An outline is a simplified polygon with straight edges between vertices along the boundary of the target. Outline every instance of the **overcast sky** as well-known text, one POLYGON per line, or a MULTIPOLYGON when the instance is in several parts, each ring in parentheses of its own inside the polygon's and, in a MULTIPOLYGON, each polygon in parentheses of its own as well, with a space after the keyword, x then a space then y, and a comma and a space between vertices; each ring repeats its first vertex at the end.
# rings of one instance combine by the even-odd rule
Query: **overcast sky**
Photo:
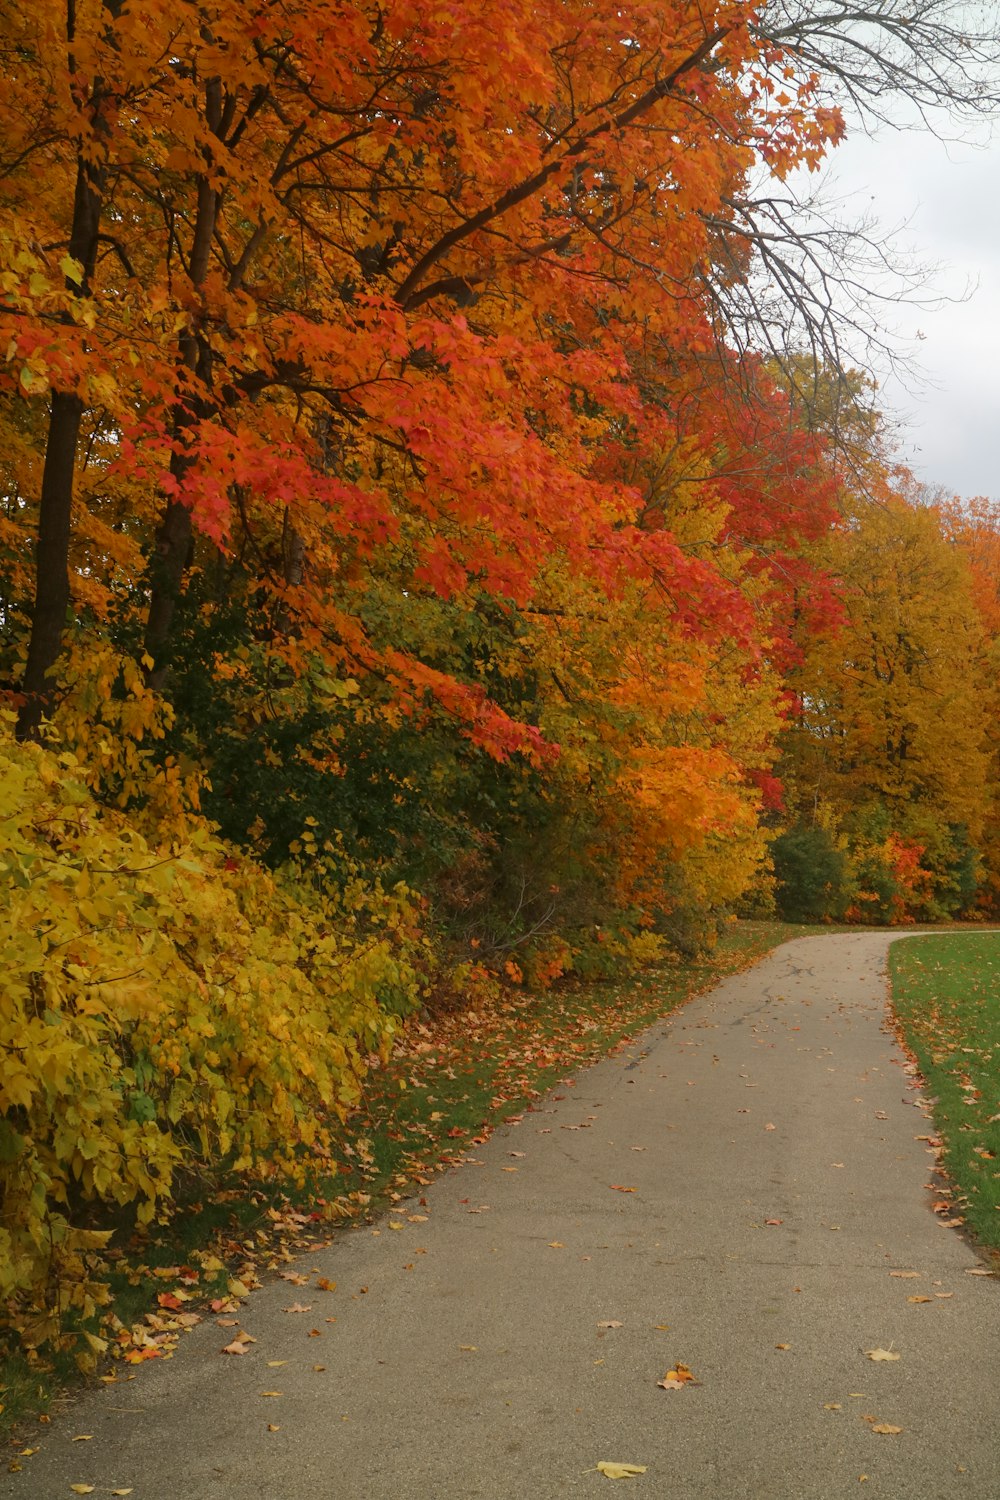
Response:
POLYGON ((882 404, 900 419, 899 452, 920 479, 964 496, 1000 493, 1000 140, 985 148, 936 140, 930 133, 885 130, 874 140, 856 132, 832 153, 823 181, 823 192, 840 200, 843 217, 875 214, 885 232, 900 226, 899 249, 913 260, 936 263, 931 285, 950 299, 936 308, 904 307, 885 314, 922 369, 923 387, 909 379, 907 390, 882 369, 882 404))

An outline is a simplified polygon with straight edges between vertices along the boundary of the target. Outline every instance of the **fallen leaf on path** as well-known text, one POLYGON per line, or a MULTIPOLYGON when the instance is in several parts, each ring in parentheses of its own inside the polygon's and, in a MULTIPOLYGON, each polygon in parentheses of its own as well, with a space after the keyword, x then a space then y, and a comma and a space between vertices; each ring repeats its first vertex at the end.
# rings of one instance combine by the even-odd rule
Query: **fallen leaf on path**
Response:
POLYGON ((772 1123, 766 1123, 763 1127, 765 1131, 776 1131, 776 1126, 772 1123))
POLYGON ((774 1346, 778 1350, 786 1351, 790 1349, 792 1345, 785 1343, 779 1343, 774 1346))
POLYGON ((463 1352, 478 1352, 478 1346, 464 1345, 459 1345, 459 1350, 463 1352))
POLYGON ((295 1303, 283 1309, 284 1313, 297 1314, 306 1313, 312 1310, 312 1304, 306 1305, 299 1303, 295 1303))
POLYGON ((309 1281, 309 1277, 296 1272, 286 1271, 278 1272, 279 1278, 295 1285, 306 1285, 309 1281))
POLYGON ((597 1327, 600 1329, 614 1329, 622 1327, 623 1323, 617 1320, 607 1320, 609 1321, 598 1322, 597 1327))
POLYGON ((337 1286, 336 1282, 324 1277, 319 1277, 316 1283, 318 1289, 330 1292, 334 1292, 337 1286))
POLYGON ((623 1479, 647 1472, 647 1466, 604 1461, 600 1461, 596 1466, 597 1471, 612 1479, 623 1479))
POLYGON ((667 1390, 680 1389, 687 1383, 698 1384, 689 1367, 678 1361, 675 1366, 667 1371, 661 1381, 657 1382, 658 1386, 667 1390))
POLYGON ((235 1339, 221 1350, 221 1353, 235 1356, 244 1355, 249 1351, 251 1344, 240 1339, 235 1339))
POLYGON ((612 1184, 610 1189, 625 1193, 635 1193, 638 1189, 633 1186, 625 1186, 616 1184, 612 1184))
POLYGON ((876 1348, 865 1351, 869 1359, 875 1362, 898 1361, 901 1357, 899 1353, 892 1352, 881 1348, 876 1348))
POLYGON ((269 1423, 267 1426, 267 1430, 270 1432, 276 1432, 281 1430, 278 1424, 269 1423))
POLYGON ((991 1276, 993 1273, 991 1269, 984 1267, 974 1267, 966 1270, 965 1274, 976 1276, 991 1276))
POLYGON ((823 1408, 825 1410, 839 1411, 843 1409, 841 1403, 834 1403, 824 1403, 823 1408))
POLYGON ((893 1270, 889 1273, 891 1277, 903 1279, 912 1279, 920 1277, 920 1273, 914 1270, 893 1270))
POLYGON ((518 1159, 525 1159, 526 1153, 518 1151, 511 1151, 507 1153, 510 1157, 518 1159))
POLYGON ((895 1435, 904 1431, 901 1427, 885 1423, 873 1424, 870 1431, 883 1435, 895 1435))
POLYGON ((783 1224, 783 1220, 779 1218, 766 1219, 765 1224, 768 1226, 779 1226, 783 1224))
POLYGON ((952 1298, 954 1294, 951 1292, 936 1292, 934 1295, 936 1299, 940 1299, 943 1300, 952 1298))
POLYGON ((548 1242, 548 1248, 564 1248, 564 1243, 557 1241, 548 1242))
POLYGON ((71 1484, 69 1487, 72 1493, 83 1495, 93 1493, 95 1489, 95 1485, 85 1484, 71 1484))
POLYGON ((73 1437, 72 1442, 84 1442, 93 1440, 93 1434, 81 1434, 73 1437))
POLYGON ((279 1368, 286 1365, 290 1362, 286 1360, 273 1360, 271 1361, 267 1361, 267 1368, 279 1368))
POLYGON ((132 1487, 120 1488, 111 1490, 110 1495, 117 1497, 125 1497, 130 1495, 134 1492, 132 1487))
POLYGON ((269 1398, 276 1398, 282 1395, 282 1391, 264 1391, 260 1393, 262 1397, 269 1398))
POLYGON ((917 1304, 930 1303, 933 1299, 930 1297, 923 1295, 915 1295, 907 1298, 908 1303, 917 1304))

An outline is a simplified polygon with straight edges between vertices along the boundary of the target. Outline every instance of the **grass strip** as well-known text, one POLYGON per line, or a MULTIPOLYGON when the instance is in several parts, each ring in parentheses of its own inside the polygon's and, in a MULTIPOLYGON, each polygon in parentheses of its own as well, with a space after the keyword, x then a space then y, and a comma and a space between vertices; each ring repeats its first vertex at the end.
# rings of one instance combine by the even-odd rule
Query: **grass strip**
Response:
POLYGON ((943 1164, 956 1190, 956 1202, 969 1230, 983 1246, 1000 1251, 1000 933, 934 934, 892 944, 889 961, 893 1004, 902 1040, 914 1056, 922 1074, 944 1148, 943 1164))

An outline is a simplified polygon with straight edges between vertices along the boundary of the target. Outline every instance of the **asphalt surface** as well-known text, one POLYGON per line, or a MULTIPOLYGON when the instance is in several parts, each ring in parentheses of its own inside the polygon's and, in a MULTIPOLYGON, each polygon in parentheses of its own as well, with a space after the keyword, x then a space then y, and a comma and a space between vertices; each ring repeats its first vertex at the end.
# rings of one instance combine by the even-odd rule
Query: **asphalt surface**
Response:
POLYGON ((617 1482, 623 1492, 681 1500, 874 1500, 1000 1500, 1000 1291, 962 1235, 931 1212, 929 1125, 894 1041, 884 1030, 886 934, 801 938, 667 1018, 626 1051, 577 1076, 426 1189, 427 1205, 401 1204, 389 1220, 352 1230, 299 1264, 312 1286, 275 1281, 252 1294, 240 1323, 257 1341, 243 1358, 219 1353, 233 1333, 209 1320, 184 1339, 172 1360, 142 1365, 135 1378, 77 1398, 39 1437, 39 1452, 0 1480, 0 1495, 26 1500, 66 1500, 74 1484, 93 1484, 96 1498, 128 1489, 136 1500, 544 1500, 606 1493, 599 1460, 645 1465, 644 1473, 617 1482), (656 1384, 680 1360, 700 1383, 666 1390, 656 1384), (334 1293, 316 1289, 317 1275, 337 1282, 334 1293), (871 1348, 900 1356, 873 1362, 871 1348))

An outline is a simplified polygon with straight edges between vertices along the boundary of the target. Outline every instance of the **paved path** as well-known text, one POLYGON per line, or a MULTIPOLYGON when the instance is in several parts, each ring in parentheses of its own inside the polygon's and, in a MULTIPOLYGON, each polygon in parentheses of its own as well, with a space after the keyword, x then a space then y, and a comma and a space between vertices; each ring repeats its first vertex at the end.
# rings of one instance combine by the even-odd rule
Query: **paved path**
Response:
POLYGON ((219 1355, 230 1334, 208 1321, 184 1341, 171 1363, 145 1365, 134 1382, 87 1395, 44 1434, 42 1451, 17 1475, 0 1478, 0 1494, 24 1500, 66 1500, 72 1483, 94 1483, 97 1498, 130 1486, 134 1500, 540 1500, 605 1494, 599 1459, 647 1465, 647 1472, 609 1492, 676 1500, 875 1500, 1000 1500, 1000 1284, 966 1273, 978 1260, 958 1231, 941 1227, 930 1211, 928 1127, 884 1022, 886 934, 801 938, 656 1026, 630 1050, 580 1075, 430 1188, 426 1222, 410 1222, 415 1203, 394 1216, 402 1230, 357 1228, 302 1265, 338 1282, 334 1294, 273 1283, 251 1297, 242 1324, 259 1341, 243 1359, 219 1355), (656 1384, 681 1359, 702 1384, 668 1392, 656 1384), (881 1346, 901 1358, 874 1364, 864 1351, 881 1346), (314 1307, 314 1317, 282 1312, 297 1298, 314 1307), (876 1435, 875 1422, 903 1428, 899 1435, 876 1435))

